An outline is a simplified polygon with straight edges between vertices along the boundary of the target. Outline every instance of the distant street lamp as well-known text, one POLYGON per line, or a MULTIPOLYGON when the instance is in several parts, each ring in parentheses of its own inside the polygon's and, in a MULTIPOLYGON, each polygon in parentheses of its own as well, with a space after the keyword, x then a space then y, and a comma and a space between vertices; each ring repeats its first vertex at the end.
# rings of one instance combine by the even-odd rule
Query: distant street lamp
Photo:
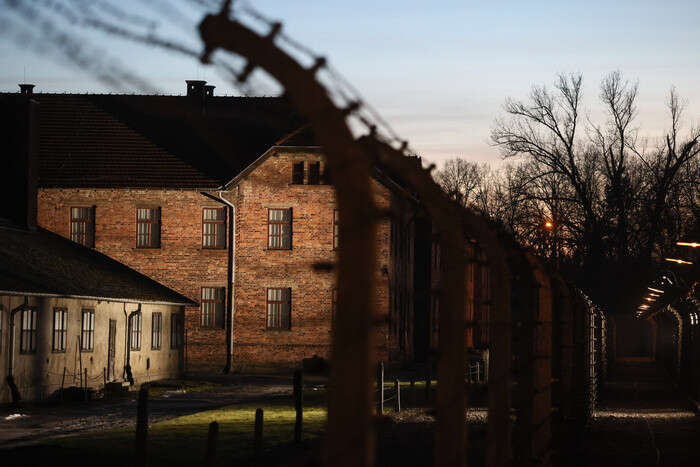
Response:
POLYGON ((681 246, 686 246, 694 248, 699 247, 700 247, 700 243, 696 242, 676 242, 676 245, 681 246))
POLYGON ((554 226, 553 222, 549 221, 546 221, 544 225, 545 227, 546 228, 550 230, 553 229, 554 226))
POLYGON ((664 291, 662 290, 650 287, 647 287, 647 289, 653 292, 660 293, 664 293, 664 291))
POLYGON ((693 262, 680 259, 669 258, 665 258, 665 260, 670 262, 674 262, 678 264, 692 265, 693 263, 693 262))

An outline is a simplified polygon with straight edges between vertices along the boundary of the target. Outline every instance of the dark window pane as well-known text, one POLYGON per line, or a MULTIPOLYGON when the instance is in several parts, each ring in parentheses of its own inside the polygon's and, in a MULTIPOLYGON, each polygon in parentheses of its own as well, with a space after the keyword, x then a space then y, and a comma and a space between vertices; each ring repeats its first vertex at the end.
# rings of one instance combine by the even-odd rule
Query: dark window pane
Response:
POLYGON ((154 208, 137 208, 137 247, 142 248, 160 248, 160 231, 161 227, 160 218, 160 207, 154 208))
POLYGON ((94 207, 72 207, 70 210, 70 232, 71 240, 88 247, 94 247, 94 207))
POLYGON ((292 245, 292 209, 268 209, 268 249, 291 249, 292 245))
POLYGON ((274 329, 289 330, 291 327, 291 288, 271 288, 267 290, 267 328, 274 329))
POLYGON ((297 162, 293 163, 292 184, 304 184, 304 162, 297 162))
POLYGON ((94 321, 95 317, 94 310, 84 309, 83 308, 81 318, 81 351, 92 351, 94 347, 94 321))
POLYGON ((320 183, 320 162, 313 162, 309 164, 309 168, 308 183, 310 185, 316 185, 320 183))
POLYGON ((202 244, 203 248, 226 248, 226 210, 223 208, 203 208, 203 233, 202 244))
POLYGON ((224 316, 225 294, 225 288, 221 287, 205 287, 201 289, 201 327, 222 328, 225 323, 224 316))

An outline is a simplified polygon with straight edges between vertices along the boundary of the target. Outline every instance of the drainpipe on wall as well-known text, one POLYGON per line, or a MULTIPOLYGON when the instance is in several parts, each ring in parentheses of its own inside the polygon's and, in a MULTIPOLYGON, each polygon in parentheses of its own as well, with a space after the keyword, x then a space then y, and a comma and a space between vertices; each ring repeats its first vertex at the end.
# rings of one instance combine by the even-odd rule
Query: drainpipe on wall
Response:
POLYGON ((23 304, 11 310, 9 317, 9 344, 8 367, 8 374, 6 378, 6 382, 10 388, 13 403, 18 403, 21 399, 19 391, 14 380, 13 370, 14 362, 14 334, 15 336, 14 327, 14 317, 16 313, 22 311, 28 307, 28 297, 25 296, 23 304))
POLYGON ((235 273, 235 205, 223 197, 223 191, 219 190, 217 196, 214 196, 204 192, 199 192, 203 195, 211 199, 224 204, 228 207, 228 240, 229 251, 227 269, 227 286, 226 315, 226 348, 227 346, 226 364, 223 372, 226 374, 230 373, 232 365, 233 335, 234 308, 233 303, 233 292, 235 273))
POLYGON ((130 364, 131 334, 131 325, 132 317, 141 311, 141 304, 138 304, 138 308, 127 315, 126 308, 126 304, 124 304, 124 312, 126 320, 126 354, 125 365, 124 370, 126 379, 127 379, 132 387, 134 385, 134 381, 130 364))

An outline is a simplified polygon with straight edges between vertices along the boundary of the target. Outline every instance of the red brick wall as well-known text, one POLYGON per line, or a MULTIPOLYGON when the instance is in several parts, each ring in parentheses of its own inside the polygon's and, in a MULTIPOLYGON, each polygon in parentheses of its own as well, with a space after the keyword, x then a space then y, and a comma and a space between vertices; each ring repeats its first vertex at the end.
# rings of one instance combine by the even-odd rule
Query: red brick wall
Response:
MULTIPOLYGON (((325 358, 329 357, 332 295, 336 274, 313 270, 314 262, 334 262, 333 237, 334 189, 328 185, 291 185, 293 161, 321 160, 321 155, 309 153, 277 153, 255 169, 225 196, 236 205, 234 316, 234 368, 267 365, 296 365, 304 358, 317 355, 325 358), (291 331, 268 330, 266 324, 266 287, 290 287, 292 291, 291 331), (292 250, 267 250, 267 208, 291 207, 293 214, 292 250)), ((95 206, 95 248, 189 297, 199 302, 201 286, 226 287, 227 251, 202 249, 202 207, 221 207, 197 191, 152 189, 40 189, 38 221, 41 226, 70 239, 70 206, 95 206), (157 249, 136 249, 136 208, 148 206, 161 206, 161 247, 157 249)), ((201 329, 199 307, 186 308, 187 366, 188 371, 220 371, 226 362, 225 330, 201 329)), ((388 310, 388 282, 382 268, 390 271, 390 221, 378 223, 376 308, 385 318, 388 310)), ((378 358, 386 359, 388 336, 386 319, 378 319, 376 334, 378 358)), ((389 190, 374 180, 377 208, 386 209, 391 204, 389 190)))
MULTIPOLYGON (((293 162, 323 160, 319 154, 277 150, 276 154, 265 161, 237 185, 229 196, 236 205, 236 260, 235 279, 234 364, 240 367, 262 364, 298 364, 302 359, 316 355, 325 358, 330 357, 332 290, 335 285, 335 272, 313 270, 313 263, 335 261, 336 253, 333 249, 333 217, 335 206, 334 189, 328 185, 291 185, 293 162), (266 329, 266 291, 268 287, 292 288, 291 330, 286 331, 266 329), (292 208, 292 250, 268 250, 268 208, 292 208)), ((377 311, 385 316, 388 308, 387 277, 380 272, 383 266, 389 268, 389 221, 383 221, 378 226, 377 286, 375 298, 377 311)), ((376 328, 376 340, 379 358, 386 358, 386 323, 376 328)), ((387 208, 391 202, 387 189, 375 181, 376 202, 379 208, 387 208)))
MULTIPOLYGON (((226 279, 228 250, 210 250, 202 248, 202 207, 221 207, 222 205, 205 197, 198 191, 183 190, 107 189, 40 189, 38 196, 38 221, 40 226, 70 239, 70 206, 95 206, 95 248, 104 253, 196 301, 200 300, 200 287, 205 286, 226 287, 226 279), (136 208, 149 206, 161 206, 161 247, 157 249, 146 249, 136 248, 136 208)), ((204 329, 200 327, 200 311, 198 307, 190 307, 186 309, 187 355, 187 370, 222 370, 225 363, 225 333, 223 329, 204 329)))

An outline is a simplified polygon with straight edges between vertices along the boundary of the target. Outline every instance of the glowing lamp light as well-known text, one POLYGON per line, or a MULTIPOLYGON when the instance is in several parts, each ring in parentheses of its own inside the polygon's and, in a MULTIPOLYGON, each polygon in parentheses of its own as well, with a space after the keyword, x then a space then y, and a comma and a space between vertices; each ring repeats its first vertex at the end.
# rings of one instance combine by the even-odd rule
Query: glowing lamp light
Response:
POLYGON ((544 225, 546 229, 552 229, 554 225, 551 221, 546 221, 544 225))
POLYGON ((659 289, 651 288, 653 287, 648 287, 647 289, 653 292, 659 293, 660 294, 664 293, 664 291, 659 289))
POLYGON ((665 258, 665 260, 670 262, 674 262, 678 264, 683 264, 690 265, 694 263, 692 262, 680 259, 670 258, 665 258))
POLYGON ((694 248, 699 247, 700 247, 700 243, 696 242, 676 242, 676 245, 681 246, 686 246, 694 248))
POLYGON ((654 301, 655 299, 656 298, 644 297, 644 300, 650 301, 654 301))
POLYGON ((639 308, 642 309, 648 309, 649 307, 649 305, 643 304, 644 305, 640 305, 639 308))

